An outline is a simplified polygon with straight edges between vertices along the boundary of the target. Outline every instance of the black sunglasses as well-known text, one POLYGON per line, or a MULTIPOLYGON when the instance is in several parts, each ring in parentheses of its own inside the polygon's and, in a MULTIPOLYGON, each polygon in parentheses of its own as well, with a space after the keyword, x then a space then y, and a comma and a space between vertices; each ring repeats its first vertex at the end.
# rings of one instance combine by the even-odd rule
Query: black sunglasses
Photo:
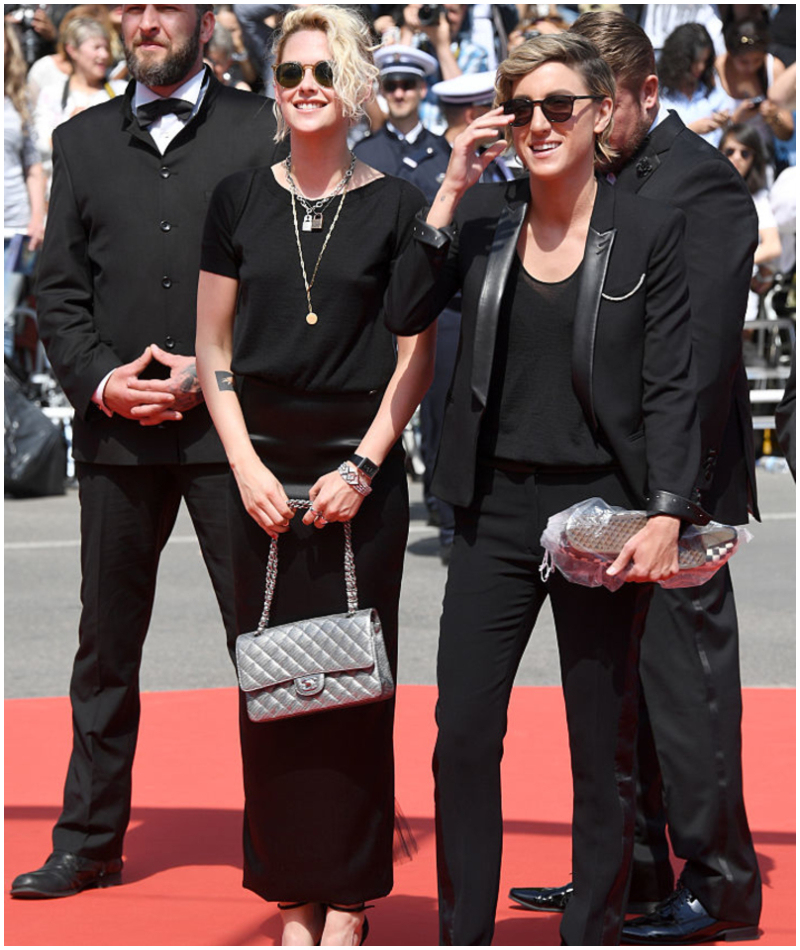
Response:
POLYGON ((536 105, 540 106, 545 117, 550 123, 562 123, 567 121, 572 117, 575 101, 584 99, 601 100, 606 97, 599 95, 562 95, 557 94, 548 96, 541 100, 532 100, 525 97, 513 98, 501 104, 505 115, 513 114, 514 118, 510 127, 522 127, 528 125, 532 120, 534 109, 536 105))
POLYGON ((296 88, 302 81, 306 70, 311 68, 315 80, 319 86, 329 88, 333 87, 333 68, 331 63, 327 61, 320 61, 314 64, 304 64, 294 61, 287 61, 273 67, 276 82, 285 89, 296 88))
POLYGON ((382 81, 382 87, 385 92, 391 94, 399 88, 405 91, 410 91, 416 89, 419 81, 411 77, 406 79, 386 79, 382 81))
POLYGON ((749 148, 745 147, 735 148, 737 147, 728 146, 723 149, 723 154, 727 157, 731 157, 738 153, 745 161, 753 156, 753 152, 749 148))

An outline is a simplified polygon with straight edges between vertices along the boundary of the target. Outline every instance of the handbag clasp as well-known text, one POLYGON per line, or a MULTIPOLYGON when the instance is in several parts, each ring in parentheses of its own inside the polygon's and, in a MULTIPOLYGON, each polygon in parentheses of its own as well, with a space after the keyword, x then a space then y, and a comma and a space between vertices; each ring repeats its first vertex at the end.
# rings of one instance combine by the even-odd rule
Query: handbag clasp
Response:
POLYGON ((315 695, 321 692, 324 686, 325 677, 325 673, 318 673, 295 678, 294 683, 297 694, 306 697, 315 695))

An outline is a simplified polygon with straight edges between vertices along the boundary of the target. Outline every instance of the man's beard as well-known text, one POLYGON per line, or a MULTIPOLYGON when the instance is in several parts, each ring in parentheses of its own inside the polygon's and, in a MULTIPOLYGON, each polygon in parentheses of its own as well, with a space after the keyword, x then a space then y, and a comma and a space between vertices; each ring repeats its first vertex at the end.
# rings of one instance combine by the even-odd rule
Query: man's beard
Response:
POLYGON ((148 62, 139 60, 136 55, 137 45, 125 51, 126 62, 131 75, 139 82, 148 87, 159 87, 172 86, 180 83, 197 61, 200 50, 199 38, 202 18, 198 17, 194 35, 186 40, 181 46, 173 46, 163 60, 148 62))
POLYGON ((615 175, 619 174, 627 165, 640 149, 648 134, 653 121, 647 116, 643 116, 623 147, 618 150, 618 154, 607 163, 603 163, 599 170, 604 174, 611 173, 615 175))

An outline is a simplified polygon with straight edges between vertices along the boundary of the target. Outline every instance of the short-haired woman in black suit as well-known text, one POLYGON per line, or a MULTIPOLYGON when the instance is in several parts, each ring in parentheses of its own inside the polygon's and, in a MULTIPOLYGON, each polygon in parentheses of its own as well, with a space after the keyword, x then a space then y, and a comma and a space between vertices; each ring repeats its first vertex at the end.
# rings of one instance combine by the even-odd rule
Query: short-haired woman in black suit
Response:
POLYGON ((427 218, 416 225, 415 239, 398 262, 387 305, 387 325, 397 334, 420 332, 459 287, 462 291, 462 332, 433 485, 435 493, 456 505, 456 537, 445 596, 439 650, 439 736, 435 755, 441 942, 455 945, 490 944, 499 884, 502 829, 500 769, 509 697, 515 674, 542 603, 550 595, 557 629, 574 780, 573 891, 560 932, 567 945, 617 944, 627 892, 634 826, 633 750, 636 725, 638 640, 654 582, 677 573, 677 538, 682 520, 703 521, 703 512, 690 501, 700 456, 690 358, 689 306, 684 273, 681 212, 618 192, 595 175, 595 163, 606 155, 615 92, 612 74, 589 41, 571 34, 535 38, 514 51, 498 70, 498 107, 473 123, 455 142, 449 170, 427 218), (614 593, 570 584, 556 572, 543 581, 540 537, 550 515, 591 496, 652 515, 609 570, 631 581, 614 593), (474 187, 484 165, 501 153, 505 143, 491 144, 503 130, 531 175, 529 180, 474 187))

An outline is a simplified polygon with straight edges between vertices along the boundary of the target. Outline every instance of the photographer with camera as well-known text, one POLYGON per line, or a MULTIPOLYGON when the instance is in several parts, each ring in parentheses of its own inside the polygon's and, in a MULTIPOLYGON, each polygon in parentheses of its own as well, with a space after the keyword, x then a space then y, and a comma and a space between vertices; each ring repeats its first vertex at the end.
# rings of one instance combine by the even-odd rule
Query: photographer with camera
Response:
POLYGON ((59 4, 55 5, 41 4, 4 4, 4 17, 6 21, 14 23, 19 31, 20 44, 24 58, 28 66, 42 56, 54 52, 58 26, 61 19, 71 5, 59 4))
MULTIPOLYGON (((426 4, 408 4, 402 9, 401 43, 417 47, 435 56, 438 63, 438 73, 432 77, 432 82, 455 78, 463 74, 484 72, 489 69, 489 52, 470 39, 471 27, 471 5, 463 4, 430 5, 426 4)), ((435 96, 430 92, 420 108, 420 115, 424 126, 437 134, 444 134, 446 123, 435 96)))
POLYGON ((471 24, 468 16, 469 4, 444 4, 440 5, 410 4, 403 9, 404 22, 415 34, 414 46, 426 45, 418 40, 422 37, 426 38, 439 64, 441 79, 452 79, 464 73, 484 72, 488 67, 488 51, 469 40, 471 24))

